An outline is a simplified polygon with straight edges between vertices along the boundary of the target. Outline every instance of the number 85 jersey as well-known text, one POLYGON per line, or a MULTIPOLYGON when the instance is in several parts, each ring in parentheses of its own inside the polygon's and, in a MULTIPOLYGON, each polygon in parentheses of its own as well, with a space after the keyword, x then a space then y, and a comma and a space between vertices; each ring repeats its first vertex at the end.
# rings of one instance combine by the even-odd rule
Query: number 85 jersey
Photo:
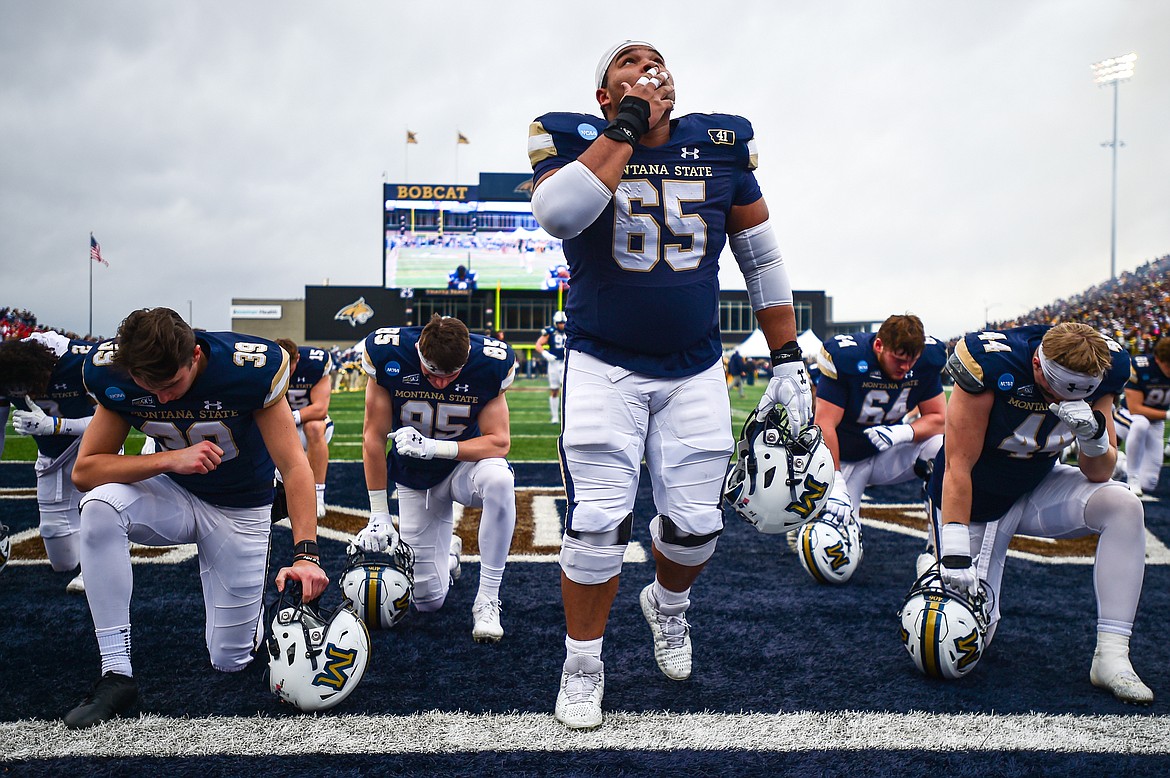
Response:
POLYGON ((215 506, 246 508, 271 504, 273 497, 274 465, 252 413, 284 399, 290 376, 288 354, 275 343, 242 333, 197 331, 196 342, 208 359, 205 366, 184 396, 164 404, 112 363, 117 344, 110 340, 93 348, 82 372, 87 390, 99 404, 123 417, 129 424, 155 440, 160 450, 179 450, 209 439, 224 451, 220 465, 210 473, 189 475, 165 474, 189 493, 215 506))
MULTIPOLYGON (((726 220, 732 206, 754 204, 762 196, 754 175, 756 158, 752 127, 745 118, 724 114, 690 114, 671 121, 670 140, 659 146, 637 146, 625 168, 617 192, 600 216, 578 236, 563 243, 572 276, 566 306, 570 346, 613 364, 656 377, 681 377, 695 374, 720 360, 718 260, 726 242, 726 220)), ((529 153, 535 180, 577 159, 598 137, 608 123, 600 117, 574 113, 552 113, 539 117, 530 128, 529 153)))
MULTIPOLYGON (((512 384, 515 376, 515 355, 505 342, 471 333, 468 361, 454 380, 443 389, 436 389, 423 374, 416 346, 423 327, 379 328, 364 340, 363 371, 390 394, 393 429, 409 426, 431 439, 461 441, 480 436, 478 416, 486 404, 500 395, 512 384)), ((391 445, 387 455, 388 478, 400 486, 421 490, 430 489, 444 480, 460 462, 456 460, 425 460, 400 456, 391 445)))

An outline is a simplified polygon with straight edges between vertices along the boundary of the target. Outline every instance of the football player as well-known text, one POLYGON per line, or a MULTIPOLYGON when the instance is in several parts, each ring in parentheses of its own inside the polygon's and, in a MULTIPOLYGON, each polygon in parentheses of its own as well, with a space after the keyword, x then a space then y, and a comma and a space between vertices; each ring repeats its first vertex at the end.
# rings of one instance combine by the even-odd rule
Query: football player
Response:
POLYGON ((567 316, 564 311, 556 311, 553 317, 553 325, 544 328, 535 345, 535 350, 548 364, 550 423, 559 424, 559 396, 562 385, 565 350, 568 337, 566 331, 567 316))
POLYGON ((839 469, 825 512, 838 521, 858 520, 862 495, 868 486, 900 483, 913 479, 936 456, 941 445, 947 401, 939 377, 947 357, 945 345, 926 335, 920 318, 912 314, 888 316, 876 333, 839 334, 824 343, 818 358, 819 373, 815 419, 839 469), (909 423, 906 418, 916 411, 917 417, 909 423))
POLYGON ((958 342, 945 367, 956 383, 947 410, 944 448, 935 461, 930 487, 942 577, 953 588, 975 592, 984 579, 994 595, 986 642, 992 640, 1001 611, 1000 589, 1009 542, 1016 533, 1058 539, 1098 534, 1094 574, 1097 609, 1097 640, 1089 680, 1124 702, 1150 704, 1154 695, 1134 671, 1129 658, 1129 644, 1144 575, 1145 557, 1144 511, 1141 501, 1120 482, 1111 481, 1117 450, 1110 405, 1130 374, 1129 354, 1085 324, 1066 323, 970 333, 958 342), (1077 467, 1056 463, 1061 451, 1075 437, 1079 450, 1077 467))
POLYGON ((324 518, 326 513, 325 498, 327 469, 329 461, 328 445, 333 436, 334 424, 328 414, 332 388, 331 384, 332 360, 324 349, 297 346, 292 340, 282 338, 275 341, 289 354, 291 375, 287 397, 303 448, 306 452, 315 479, 317 519, 324 518))
POLYGON ((1156 342, 1152 357, 1144 355, 1132 356, 1132 371, 1125 389, 1126 402, 1132 421, 1126 440, 1126 450, 1129 488, 1139 495, 1156 489, 1162 464, 1165 423, 1170 405, 1170 337, 1163 337, 1156 342))
MULTIPOLYGON (((72 340, 54 332, 38 332, 20 341, 0 341, 0 394, 19 399, 13 418, 14 432, 34 437, 38 452, 36 465, 39 529, 51 567, 58 572, 75 570, 80 562, 79 534, 81 494, 73 484, 71 475, 81 438, 94 413, 94 403, 86 393, 82 377, 82 366, 93 344, 83 340, 72 340)), ((80 572, 65 586, 69 593, 84 593, 84 580, 80 572)))
POLYGON ((263 632, 260 618, 266 577, 275 461, 285 480, 294 544, 294 558, 275 577, 278 591, 293 579, 301 584, 304 602, 318 598, 330 582, 319 564, 311 469, 299 443, 285 395, 289 379, 289 356, 276 344, 253 336, 226 332, 193 331, 175 311, 165 308, 135 310, 120 325, 116 339, 95 346, 84 365, 85 386, 99 404, 82 442, 72 476, 78 488, 89 493, 82 499, 81 560, 103 671, 86 700, 64 716, 67 728, 84 728, 126 713, 139 696, 131 662, 130 602, 133 585, 130 542, 150 545, 197 544, 206 613, 206 643, 212 666, 223 673, 246 669, 263 632), (118 455, 132 426, 156 441, 157 453, 140 456, 118 455))
POLYGON ((421 613, 441 609, 452 580, 458 576, 461 539, 453 533, 453 502, 482 509, 478 537, 481 559, 479 587, 472 609, 474 641, 495 643, 502 638, 500 587, 516 521, 513 471, 505 458, 510 448, 509 411, 505 394, 515 377, 515 358, 511 348, 502 341, 471 333, 460 320, 434 315, 425 327, 380 328, 366 338, 363 365, 367 381, 363 437, 363 462, 371 509, 369 524, 355 538, 355 543, 369 553, 393 552, 400 538, 414 550, 414 604, 421 613), (387 489, 392 480, 398 487, 399 527, 396 531, 389 512, 387 489), (387 452, 388 435, 393 441, 387 452))
POLYGON ((745 278, 751 304, 772 351, 773 376, 756 410, 762 419, 779 403, 785 406, 794 435, 811 421, 810 385, 797 343, 790 282, 756 177, 756 147, 752 125, 742 117, 724 114, 691 114, 671 119, 676 86, 659 49, 646 41, 623 41, 602 54, 595 73, 595 96, 602 115, 547 113, 534 121, 529 132, 529 156, 534 172, 533 214, 544 229, 562 240, 571 272, 566 308, 570 346, 566 354, 560 458, 569 502, 560 558, 567 652, 554 715, 569 728, 586 729, 602 724, 603 637, 631 532, 640 465, 646 459, 658 513, 649 521, 657 575, 640 593, 641 610, 649 625, 659 668, 672 680, 691 676, 690 626, 686 617, 691 586, 713 554, 723 523, 719 497, 733 445, 718 318, 718 258, 728 239, 745 278))

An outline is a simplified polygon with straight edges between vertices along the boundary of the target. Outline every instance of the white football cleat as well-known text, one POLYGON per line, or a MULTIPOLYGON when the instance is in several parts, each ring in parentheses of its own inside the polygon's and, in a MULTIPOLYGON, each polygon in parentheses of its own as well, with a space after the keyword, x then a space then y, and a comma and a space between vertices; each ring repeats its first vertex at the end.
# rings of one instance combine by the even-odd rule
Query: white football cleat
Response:
POLYGON ((319 499, 317 502, 317 506, 316 515, 317 519, 322 519, 326 517, 326 506, 323 499, 319 499))
POLYGON ((1095 652, 1090 674, 1090 680, 1094 686, 1108 690, 1120 701, 1131 704, 1151 705, 1155 697, 1152 690, 1142 682, 1126 659, 1120 668, 1117 661, 1106 661, 1095 652))
POLYGON ((555 707, 555 719, 571 729, 593 729, 601 725, 603 721, 601 706, 604 690, 604 665, 600 660, 586 654, 573 654, 564 663, 560 687, 555 707))
POLYGON ((473 640, 478 643, 497 643, 503 638, 504 631, 500 622, 500 613, 502 609, 501 601, 497 599, 476 599, 472 609, 474 624, 472 634, 473 640))
POLYGON ((82 573, 80 573, 68 583, 66 587, 66 592, 73 594, 85 594, 85 587, 82 573))
POLYGON ((462 550, 462 541, 461 537, 457 535, 453 535, 450 543, 449 570, 452 584, 460 578, 461 574, 461 562, 460 557, 462 550))
POLYGON ((690 677, 692 669, 691 654, 690 627, 685 616, 685 607, 674 613, 664 612, 654 600, 652 593, 653 583, 643 589, 640 596, 640 603, 643 614, 652 631, 655 658, 660 670, 669 678, 676 680, 684 680, 690 677))

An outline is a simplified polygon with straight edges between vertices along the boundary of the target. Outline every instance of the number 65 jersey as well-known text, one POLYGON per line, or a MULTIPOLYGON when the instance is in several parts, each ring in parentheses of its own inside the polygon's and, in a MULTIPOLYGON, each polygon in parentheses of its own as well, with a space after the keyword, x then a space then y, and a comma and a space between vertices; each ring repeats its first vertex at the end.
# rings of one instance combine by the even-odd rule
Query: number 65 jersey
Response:
MULTIPOLYGON (((657 377, 682 377, 697 374, 720 359, 718 261, 727 239, 726 222, 732 206, 754 204, 762 195, 753 173, 757 163, 752 125, 742 117, 723 114, 690 114, 671 120, 670 140, 659 146, 637 146, 625 168, 617 192, 600 216, 578 236, 563 242, 571 273, 566 307, 570 347, 633 371, 657 377)), ((549 113, 538 118, 530 127, 529 156, 536 179, 577 159, 608 125, 602 117, 573 113, 549 113)))
MULTIPOLYGON (((512 349, 504 342, 471 333, 469 359, 456 378, 443 389, 437 389, 423 376, 416 346, 423 327, 380 328, 366 337, 362 366, 367 375, 390 394, 393 429, 409 426, 431 439, 461 441, 477 437, 481 434, 477 419, 484 406, 504 392, 515 379, 515 357, 512 349)), ((432 488, 444 480, 458 465, 459 461, 441 459, 425 460, 400 456, 391 445, 387 455, 388 478, 399 486, 422 490, 432 488)))
MULTIPOLYGON (((1053 468, 1060 453, 1073 439, 1073 433, 1049 408, 1035 381, 1032 359, 1050 325, 1032 325, 1008 330, 970 333, 957 343, 946 367, 958 387, 974 395, 989 391, 995 393, 982 450, 972 472, 972 522, 986 522, 996 520, 1019 498, 1036 487, 1053 468)), ((1113 340, 1105 338, 1111 350, 1112 364, 1096 391, 1084 401, 1091 405, 1097 398, 1118 394, 1130 373, 1130 356, 1113 340)), ((932 498, 940 505, 945 456, 945 445, 936 460, 930 488, 932 498)))
POLYGON ((213 505, 238 508, 259 507, 273 502, 274 465, 252 413, 283 400, 289 381, 289 361, 287 353, 275 343, 242 333, 197 331, 196 342, 207 357, 206 365, 183 397, 163 404, 112 363, 117 344, 111 340, 95 346, 83 369, 86 389, 100 405, 122 416, 129 424, 155 440, 159 450, 179 450, 209 439, 224 451, 220 465, 210 473, 193 475, 165 474, 188 492, 213 505))

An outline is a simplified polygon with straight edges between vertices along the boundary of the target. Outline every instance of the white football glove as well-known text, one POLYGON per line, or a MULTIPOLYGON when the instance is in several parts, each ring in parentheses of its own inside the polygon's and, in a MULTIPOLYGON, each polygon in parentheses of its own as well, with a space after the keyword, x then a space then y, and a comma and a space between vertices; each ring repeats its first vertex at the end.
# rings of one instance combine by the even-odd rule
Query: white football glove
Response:
POLYGON ((394 441, 395 450, 402 456, 427 460, 436 458, 445 459, 454 459, 458 453, 458 444, 454 441, 438 441, 424 436, 412 427, 402 427, 390 434, 394 441))
POLYGON ((369 523, 354 537, 354 545, 369 553, 387 553, 393 555, 397 549, 400 539, 397 531, 393 524, 389 513, 371 513, 369 523))
POLYGON ((49 416, 26 395, 25 402, 29 410, 14 410, 12 414, 13 428, 18 434, 26 436, 47 436, 57 434, 59 425, 58 417, 49 416))
POLYGON ((822 510, 823 514, 840 522, 848 521, 852 513, 852 502, 847 490, 846 482, 841 472, 837 471, 834 475, 834 484, 827 502, 822 510))
POLYGON ((559 359, 547 349, 544 349, 541 353, 542 358, 551 363, 559 359))
POLYGON ((790 362, 783 362, 773 367, 773 375, 757 407, 757 420, 762 421, 775 406, 779 405, 785 408, 788 414, 791 430, 794 437, 810 424, 812 419, 812 401, 810 380, 802 359, 790 362))
POLYGON ((892 425, 882 425, 866 428, 863 432, 879 453, 914 440, 914 431, 911 425, 900 423, 892 425))
POLYGON ((970 554, 970 538, 968 525, 957 522, 943 523, 940 539, 940 575, 946 585, 956 590, 975 595, 979 590, 979 581, 977 572, 970 554))
POLYGON ((1082 399, 1049 404, 1049 409, 1067 425, 1076 436, 1080 452, 1089 457, 1100 457, 1109 451, 1110 446, 1103 414, 1096 412, 1082 399))

